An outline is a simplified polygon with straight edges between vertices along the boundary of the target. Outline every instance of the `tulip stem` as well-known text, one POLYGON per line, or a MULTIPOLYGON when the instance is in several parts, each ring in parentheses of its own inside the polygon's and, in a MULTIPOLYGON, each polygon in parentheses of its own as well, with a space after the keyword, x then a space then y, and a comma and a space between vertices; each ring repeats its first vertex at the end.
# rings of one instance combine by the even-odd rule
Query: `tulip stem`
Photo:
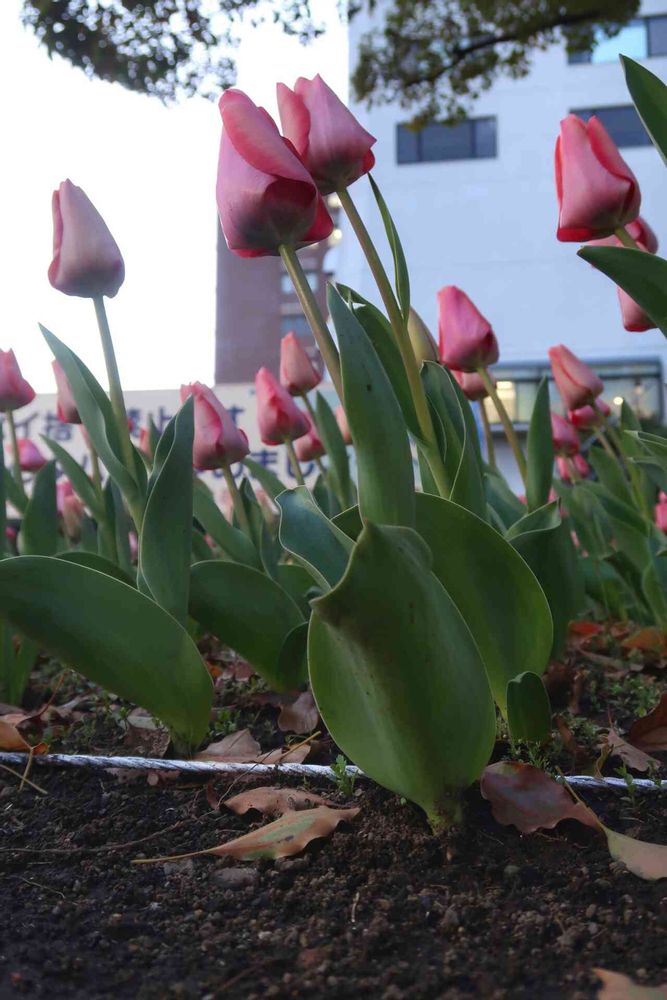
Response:
POLYGON ((292 439, 286 438, 284 442, 287 450, 292 471, 297 482, 301 486, 305 486, 305 482, 292 439))
POLYGON ((605 451, 615 462, 620 462, 622 466, 624 464, 621 456, 616 454, 610 444, 604 432, 601 427, 594 428, 595 435, 605 451))
POLYGON ((304 392, 300 394, 312 422, 313 427, 315 431, 319 434, 319 429, 318 427, 316 413, 308 396, 307 393, 304 392))
POLYGON ((280 254, 291 279, 305 315, 311 329, 340 400, 343 400, 342 383, 338 351, 300 262, 293 247, 284 244, 279 247, 280 254))
POLYGON ((15 423, 12 410, 8 410, 6 414, 10 435, 12 451, 13 476, 20 491, 24 499, 28 498, 25 490, 20 463, 20 456, 15 423))
POLYGON ((620 241, 626 248, 638 250, 640 249, 640 247, 624 226, 620 226, 615 229, 615 234, 620 241))
POLYGON ((518 469, 525 488, 527 485, 527 465, 517 436, 511 420, 504 405, 500 399, 493 381, 484 367, 479 367, 477 371, 489 396, 492 400, 503 426, 506 438, 514 455, 518 469))
POLYGON ((479 404, 481 418, 484 434, 488 464, 494 469, 497 469, 495 454, 495 448, 492 431, 486 406, 485 399, 480 399, 479 404))
POLYGON ((347 189, 340 189, 337 194, 368 263, 384 304, 397 345, 400 351, 419 425, 423 451, 441 496, 448 499, 450 491, 420 373, 420 364, 415 355, 407 328, 407 321, 401 311, 390 282, 371 237, 347 189))
POLYGON ((232 501, 234 513, 241 529, 246 536, 252 540, 252 534, 250 524, 241 494, 236 483, 230 467, 227 463, 223 463, 221 468, 232 501))
POLYGON ((97 295, 93 300, 102 344, 109 385, 109 392, 111 403, 116 419, 124 461, 129 473, 134 476, 135 472, 134 463, 134 455, 128 428, 128 421, 118 367, 103 297, 97 295))

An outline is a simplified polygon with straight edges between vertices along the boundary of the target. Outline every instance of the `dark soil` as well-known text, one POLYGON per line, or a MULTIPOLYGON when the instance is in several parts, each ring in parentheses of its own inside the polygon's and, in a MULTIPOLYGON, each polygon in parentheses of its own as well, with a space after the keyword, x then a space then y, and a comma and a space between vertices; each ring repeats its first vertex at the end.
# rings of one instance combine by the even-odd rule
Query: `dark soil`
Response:
MULTIPOLYGON (((354 800, 362 809, 353 824, 340 826, 329 839, 313 842, 301 856, 274 862, 243 863, 212 857, 142 866, 130 865, 132 857, 154 857, 216 845, 260 823, 257 813, 239 817, 209 804, 229 792, 229 780, 218 780, 208 797, 202 784, 167 779, 151 785, 144 773, 124 782, 110 774, 35 767, 31 775, 49 794, 18 790, 18 780, 5 773, 0 781, 0 927, 0 997, 101 998, 319 998, 481 998, 523 1000, 596 997, 599 985, 591 969, 597 966, 627 973, 640 982, 656 984, 667 981, 667 882, 643 882, 610 860, 604 841, 589 829, 565 823, 552 833, 522 837, 512 828, 499 827, 476 791, 469 793, 466 830, 448 838, 432 837, 419 810, 368 783, 358 784, 354 800)), ((666 842, 667 799, 657 793, 636 800, 595 796, 589 799, 608 825, 650 840, 666 842)))

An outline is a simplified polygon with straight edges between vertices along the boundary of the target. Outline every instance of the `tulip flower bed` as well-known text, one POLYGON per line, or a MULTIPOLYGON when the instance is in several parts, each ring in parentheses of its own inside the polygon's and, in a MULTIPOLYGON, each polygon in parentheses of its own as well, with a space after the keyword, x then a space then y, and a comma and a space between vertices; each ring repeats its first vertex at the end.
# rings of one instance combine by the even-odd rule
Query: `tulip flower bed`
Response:
MULTIPOLYGON (((54 196, 54 257, 48 276, 56 289, 92 300, 106 360, 109 394, 60 338, 42 327, 54 360, 61 420, 82 423, 90 448, 90 477, 54 439, 47 462, 34 442, 18 442, 12 413, 33 395, 10 351, 0 357, 13 469, 0 469, 0 512, 11 511, 0 570, 1 763, 14 765, 7 813, 23 843, 8 845, 17 879, 59 899, 50 912, 76 931, 80 914, 61 887, 60 863, 79 865, 92 899, 104 898, 104 923, 86 936, 90 949, 38 973, 12 945, 15 983, 53 990, 52 975, 71 975, 82 996, 101 995, 99 951, 110 940, 121 943, 124 995, 347 995, 555 995, 594 995, 593 967, 600 965, 607 998, 637 909, 637 977, 653 979, 665 967, 650 933, 667 869, 663 832, 667 704, 662 678, 667 658, 667 437, 646 430, 627 403, 613 419, 598 375, 564 344, 548 352, 565 415, 551 411, 547 380, 539 387, 524 449, 488 372, 501 350, 491 323, 461 289, 447 285, 438 293, 439 343, 411 307, 408 268, 389 209, 371 175, 374 141, 319 78, 278 89, 282 129, 239 90, 224 93, 217 199, 226 242, 241 257, 282 256, 342 406, 331 408, 317 371, 293 334, 282 343, 280 379, 263 367, 256 376, 257 419, 264 444, 286 447, 298 486, 292 490, 248 457, 248 439, 211 388, 198 382, 181 387, 182 407, 161 434, 146 427, 139 450, 132 444, 106 307, 124 282, 123 258, 104 221, 81 189, 66 181, 54 196), (329 286, 330 330, 311 292, 296 250, 327 237, 333 228, 323 196, 336 192, 375 277, 384 311, 341 283, 329 286), (138 755, 147 762, 138 780, 50 773, 58 749, 138 755), (395 265, 390 281, 347 188, 367 173, 395 265), (515 496, 496 465, 487 402, 495 406, 526 493, 515 496), (287 767, 258 784, 266 763, 287 763, 325 763, 331 783, 287 781, 287 767), (184 760, 244 766, 234 777, 190 779, 184 760), (228 490, 226 515, 193 469, 221 469, 228 490), (566 776, 584 774, 617 794, 584 802, 566 776), (23 875, 19 857, 45 854, 36 880, 23 875), (300 472, 302 461, 316 462, 320 473, 311 491, 300 472), (472 403, 479 405, 486 447, 479 441, 472 403), (76 671, 61 687, 50 682, 65 666, 76 671), (149 952, 160 980, 146 983, 149 952), (186 922, 192 937, 173 947, 186 922)), ((639 185, 599 122, 567 117, 555 148, 560 240, 595 243, 579 253, 618 282, 624 326, 667 331, 667 265, 640 210, 639 185)), ((667 154, 667 89, 652 74, 626 59, 629 88, 656 146, 667 154)), ((52 953, 62 931, 51 923, 47 939, 52 953)))

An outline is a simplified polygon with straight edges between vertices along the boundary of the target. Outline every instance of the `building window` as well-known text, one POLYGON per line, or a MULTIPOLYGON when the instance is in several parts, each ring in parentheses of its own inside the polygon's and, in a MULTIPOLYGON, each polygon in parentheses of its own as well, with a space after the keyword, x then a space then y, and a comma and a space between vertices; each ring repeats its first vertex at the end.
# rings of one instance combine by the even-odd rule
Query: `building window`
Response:
POLYGON ((594 109, 573 109, 573 113, 586 121, 594 114, 602 123, 618 147, 627 147, 651 145, 651 140, 642 123, 638 113, 633 105, 626 105, 622 106, 606 107, 594 109))
POLYGON ((606 37, 601 29, 596 29, 594 47, 588 52, 567 54, 569 64, 588 63, 603 63, 617 60, 620 54, 626 55, 634 59, 638 59, 667 54, 667 14, 634 19, 626 24, 613 38, 606 37))
MULTIPOLYGON (((614 363, 592 363, 592 367, 604 382, 604 399, 610 406, 614 415, 618 416, 623 400, 627 401, 641 419, 658 422, 662 420, 662 375, 660 362, 655 360, 614 363)), ((513 422, 518 425, 527 427, 531 416, 539 383, 544 374, 548 376, 552 410, 563 413, 563 407, 548 366, 496 366, 493 371, 497 384, 497 391, 513 422)), ((487 406, 490 422, 500 428, 500 420, 490 399, 487 406)))
POLYGON ((397 162, 401 164, 484 158, 494 158, 497 154, 496 117, 485 117, 468 120, 451 125, 442 123, 431 123, 417 130, 403 124, 398 124, 396 133, 397 153, 397 162))
POLYGON ((280 326, 281 338, 291 332, 295 333, 300 338, 312 338, 312 333, 308 322, 302 313, 297 313, 283 315, 280 320, 280 326))
MULTIPOLYGON (((281 291, 283 295, 295 296, 296 294, 291 278, 285 271, 280 275, 281 281, 281 291)), ((319 275, 317 271, 309 270, 304 272, 311 290, 317 291, 319 286, 319 275)))

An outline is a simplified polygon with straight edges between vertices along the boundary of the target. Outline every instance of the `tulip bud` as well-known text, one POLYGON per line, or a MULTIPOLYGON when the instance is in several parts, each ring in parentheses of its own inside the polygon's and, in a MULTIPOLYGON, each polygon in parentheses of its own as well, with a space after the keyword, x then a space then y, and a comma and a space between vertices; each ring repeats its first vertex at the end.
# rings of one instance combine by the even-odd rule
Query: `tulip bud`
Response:
POLYGON ((60 421, 72 424, 81 424, 82 421, 78 412, 70 384, 59 362, 54 360, 52 366, 56 382, 57 390, 57 416, 60 421))
POLYGON ((285 136, 293 145, 323 195, 344 189, 373 168, 376 159, 370 148, 377 142, 359 123, 350 111, 318 74, 311 81, 301 77, 297 80, 293 91, 284 84, 277 84, 277 98, 282 129, 285 136))
POLYGON ((154 457, 151 445, 151 437, 149 429, 143 427, 140 429, 139 442, 139 449, 151 462, 154 457))
POLYGON ((119 249, 103 219, 83 190, 66 179, 53 194, 52 206, 54 231, 53 248, 53 259, 48 271, 48 278, 53 287, 65 294, 82 297, 115 296, 124 280, 125 272, 123 259, 119 249))
POLYGON ((569 411, 568 418, 575 428, 582 430, 592 429, 602 424, 605 418, 609 417, 611 413, 611 409, 603 399, 599 398, 595 402, 595 406, 587 405, 578 409, 569 411))
POLYGON ((552 438, 555 452, 570 458, 579 452, 579 440, 575 430, 567 420, 558 414, 551 412, 551 418, 552 438))
POLYGON ((56 486, 56 500, 58 512, 61 516, 65 533, 74 543, 80 539, 84 513, 84 508, 81 501, 74 491, 69 480, 62 480, 56 486))
POLYGON ((322 378, 311 362, 299 339, 294 332, 290 332, 281 340, 280 363, 280 382, 292 396, 303 395, 310 391, 320 384, 322 378))
POLYGON ((615 229, 637 219, 641 198, 638 182, 601 122, 594 116, 586 123, 570 113, 562 122, 555 155, 556 182, 559 211, 557 238, 561 241, 586 241, 612 235, 615 229))
POLYGON ((498 361, 499 351, 495 335, 489 323, 481 314, 466 294, 455 286, 447 286, 438 291, 439 319, 439 354, 441 363, 452 369, 468 372, 473 372, 482 367, 486 368, 498 361))
POLYGON ((5 351, 0 350, 0 411, 5 412, 16 410, 30 403, 35 398, 35 392, 26 380, 22 376, 14 354, 13 350, 5 351))
POLYGON ((25 472, 36 472, 46 464, 47 460, 36 445, 30 440, 26 438, 18 439, 18 454, 20 469, 25 472))
POLYGON ((274 122, 265 110, 257 107, 241 90, 229 89, 222 96, 219 103, 223 124, 219 158, 217 200, 221 224, 229 249, 243 257, 278 255, 282 244, 297 248, 326 239, 333 231, 333 224, 315 182, 293 150, 292 145, 282 138, 274 122))
POLYGON ((589 366, 582 361, 564 345, 550 348, 548 352, 555 382, 566 410, 576 410, 592 402, 602 392, 604 387, 602 381, 592 370, 589 366))
POLYGON ((660 502, 655 505, 655 522, 657 527, 663 532, 667 532, 667 503, 663 502, 660 502))
POLYGON ((407 327, 413 351, 418 362, 430 361, 437 362, 439 361, 438 349, 434 339, 425 323, 416 311, 410 306, 407 327))
MULTIPOLYGON (((480 375, 476 372, 464 372, 452 369, 452 373, 467 398, 471 401, 478 401, 483 399, 489 395, 480 375)), ((491 379, 495 384, 495 380, 491 379)))
POLYGON ((196 383, 181 386, 180 395, 182 404, 191 394, 194 398, 194 416, 193 465, 197 470, 211 470, 240 461, 249 453, 248 439, 244 432, 236 426, 231 415, 225 408, 211 389, 201 383, 196 383))
POLYGON ((308 423, 308 433, 296 440, 294 444, 295 452, 299 461, 310 462, 322 456, 325 452, 325 448, 309 415, 302 411, 308 423))
POLYGON ((271 445, 283 444, 285 440, 295 440, 308 433, 309 426, 306 417, 296 405, 287 391, 269 370, 263 367, 256 374, 255 383, 257 402, 257 416, 261 439, 264 444, 271 445))
POLYGON ((569 460, 562 456, 557 456, 556 461, 559 476, 561 480, 568 483, 572 481, 572 476, 569 461, 573 463, 574 467, 580 478, 586 478, 590 472, 590 466, 581 454, 576 454, 569 460))
POLYGON ((335 410, 336 420, 344 442, 347 446, 353 443, 352 438, 344 408, 341 404, 335 410))

